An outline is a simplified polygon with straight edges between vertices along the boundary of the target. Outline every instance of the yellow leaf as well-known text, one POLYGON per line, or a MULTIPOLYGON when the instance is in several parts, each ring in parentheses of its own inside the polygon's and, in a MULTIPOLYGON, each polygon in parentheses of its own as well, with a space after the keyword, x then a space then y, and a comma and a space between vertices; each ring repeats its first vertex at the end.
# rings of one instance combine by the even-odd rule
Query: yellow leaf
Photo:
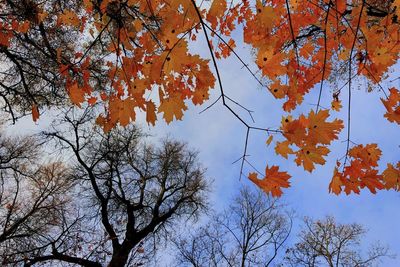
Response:
POLYGON ((280 155, 285 158, 287 159, 288 158, 288 154, 294 154, 294 151, 289 147, 290 143, 289 141, 285 141, 283 142, 277 142, 276 145, 275 150, 276 154, 280 155))
POLYGON ((273 137, 271 134, 266 141, 266 144, 269 146, 271 143, 273 139, 273 137))
POLYGON ((341 101, 339 100, 333 100, 331 103, 331 109, 335 111, 340 111, 340 110, 342 107, 341 101))
POLYGON ((341 193, 342 189, 341 187, 343 184, 341 180, 339 175, 337 174, 337 169, 336 169, 335 174, 332 179, 329 185, 329 192, 333 192, 334 194, 339 195, 341 193))

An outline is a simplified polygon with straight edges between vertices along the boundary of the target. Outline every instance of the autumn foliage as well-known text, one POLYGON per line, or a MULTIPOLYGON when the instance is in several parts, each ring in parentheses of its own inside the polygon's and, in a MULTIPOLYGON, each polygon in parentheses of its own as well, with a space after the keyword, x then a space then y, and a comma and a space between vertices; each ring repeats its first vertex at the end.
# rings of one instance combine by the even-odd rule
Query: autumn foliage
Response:
MULTIPOLYGON (((337 164, 329 189, 334 193, 358 193, 365 187, 374 193, 381 189, 400 189, 400 163, 387 163, 387 168, 381 172, 377 163, 382 153, 376 144, 352 145, 350 116, 352 83, 356 77, 367 80, 369 85, 382 91, 382 102, 386 110, 382 117, 395 124, 400 124, 400 91, 396 88, 384 88, 381 84, 390 69, 397 61, 400 50, 399 23, 400 1, 362 0, 298 0, 236 1, 216 0, 209 2, 162 0, 148 1, 138 0, 124 0, 42 1, 26 0, 22 1, 0 1, 0 8, 5 15, 0 15, 0 52, 5 59, 5 79, 1 84, 5 108, 13 117, 19 112, 30 112, 35 122, 46 107, 60 105, 63 92, 71 103, 79 107, 90 105, 100 108, 97 123, 106 131, 135 122, 138 112, 144 112, 148 123, 154 126, 161 117, 168 123, 182 119, 189 102, 199 106, 209 100, 210 90, 216 87, 220 90, 219 101, 247 127, 246 146, 241 165, 246 162, 247 137, 250 130, 261 130, 269 134, 267 144, 271 143, 273 133, 277 155, 293 160, 307 171, 312 172, 317 165, 323 165, 330 151, 329 146, 346 126, 347 134, 345 155, 337 164), (232 35, 234 31, 243 35, 243 40, 254 50, 254 62, 260 72, 253 71, 246 65, 244 71, 249 71, 262 86, 277 99, 283 99, 283 109, 286 113, 279 129, 254 127, 233 111, 227 103, 218 67, 218 59, 235 56, 241 64, 245 64, 235 51, 236 42, 232 35), (320 91, 316 106, 306 114, 295 117, 291 112, 303 103, 304 96, 312 90, 320 91), (340 75, 345 82, 341 87, 332 87, 332 99, 325 100, 331 109, 321 107, 321 92, 332 85, 332 75, 340 75), (331 115, 342 108, 341 95, 347 95, 348 125, 331 115), (203 58, 190 50, 190 45, 201 43, 210 51, 209 58, 203 58), (61 93, 55 89, 40 95, 47 83, 63 89, 61 93), (14 85, 6 75, 18 75, 22 81, 14 85), (16 108, 14 102, 22 99, 23 106, 16 108), (27 51, 36 51, 31 57, 27 51)), ((275 196, 281 195, 281 188, 289 187, 289 175, 270 163, 261 181, 254 172, 248 178, 267 192, 275 196)))

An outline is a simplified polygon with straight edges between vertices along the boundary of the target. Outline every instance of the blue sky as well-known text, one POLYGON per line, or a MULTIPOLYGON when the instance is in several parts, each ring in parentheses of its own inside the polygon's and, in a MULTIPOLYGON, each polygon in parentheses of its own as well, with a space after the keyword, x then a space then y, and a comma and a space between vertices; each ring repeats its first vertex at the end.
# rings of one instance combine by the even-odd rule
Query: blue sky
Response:
MULTIPOLYGON (((334 215, 340 223, 360 223, 370 230, 363 241, 367 245, 379 240, 390 247, 392 252, 400 255, 400 232, 397 225, 400 220, 399 204, 400 196, 398 192, 390 191, 381 191, 374 195, 365 190, 359 195, 337 196, 328 193, 328 187, 336 160, 345 154, 345 130, 340 136, 339 140, 333 143, 326 165, 320 166, 311 174, 296 166, 293 160, 286 160, 275 155, 273 142, 269 147, 265 143, 267 136, 264 132, 251 131, 248 154, 252 155, 247 159, 260 170, 264 170, 266 164, 279 165, 281 169, 289 172, 292 176, 290 188, 285 190, 282 201, 287 203, 291 209, 295 210, 298 217, 308 216, 319 219, 327 215, 334 215)), ((252 185, 244 176, 239 180, 240 163, 231 164, 243 154, 246 128, 219 102, 202 114, 198 113, 219 96, 218 88, 212 90, 210 100, 202 106, 189 105, 189 110, 185 113, 183 121, 175 121, 168 126, 160 120, 156 127, 150 127, 143 123, 143 116, 138 118, 145 129, 157 139, 167 135, 188 142, 191 147, 199 150, 201 161, 208 170, 207 175, 214 180, 211 197, 212 206, 218 210, 224 208, 234 193, 244 184, 252 185)), ((387 162, 395 162, 399 160, 400 132, 398 126, 383 118, 384 108, 380 100, 384 93, 377 91, 367 93, 366 81, 354 82, 353 88, 351 141, 362 144, 378 143, 383 152, 380 163, 383 168, 387 162)), ((235 58, 219 61, 224 89, 227 95, 253 111, 257 127, 278 127, 283 113, 281 107, 282 101, 276 101, 267 90, 259 85, 242 67, 235 58)), ((8 130, 17 132, 22 128, 36 132, 46 127, 48 121, 42 118, 36 126, 29 117, 8 130)), ((318 88, 307 96, 301 108, 295 110, 294 115, 306 112, 317 102, 318 88)), ((249 47, 241 45, 239 40, 237 51, 245 61, 251 63, 252 57, 249 47)), ((324 89, 322 106, 330 107, 332 89, 327 85, 324 89)), ((201 40, 192 49, 208 57, 201 40)), ((396 260, 386 260, 382 266, 400 266, 400 257, 396 260)), ((385 89, 399 85, 398 81, 381 83, 385 89)), ((347 106, 347 89, 341 95, 343 107, 347 106)), ((301 219, 297 218, 292 237, 295 237, 301 219)), ((346 112, 344 107, 337 117, 346 120, 346 112)), ((395 67, 390 77, 398 77, 399 68, 395 67)), ((243 172, 253 171, 247 164, 243 172)), ((242 115, 246 117, 245 111, 242 115)))
MULTIPOLYGON (((365 247, 379 240, 390 247, 392 252, 400 255, 400 233, 398 229, 400 196, 398 192, 390 191, 381 191, 374 195, 367 190, 363 190, 360 195, 338 196, 328 193, 328 187, 336 161, 345 155, 345 130, 341 134, 339 139, 330 147, 331 151, 324 166, 317 165, 317 169, 311 174, 296 166, 293 160, 286 160, 275 155, 273 142, 269 147, 265 143, 267 136, 264 132, 251 131, 249 147, 249 161, 262 172, 267 163, 277 165, 292 175, 291 187, 285 191, 281 201, 288 203, 290 209, 295 210, 298 217, 308 216, 319 219, 327 215, 333 215, 340 223, 360 223, 369 231, 363 240, 365 247)), ((217 210, 225 207, 232 196, 244 183, 253 186, 244 176, 239 181, 240 163, 232 164, 236 159, 241 157, 245 140, 246 128, 219 102, 206 112, 199 114, 201 110, 220 95, 217 87, 211 94, 210 101, 201 107, 189 106, 189 110, 185 113, 183 121, 174 122, 167 126, 161 122, 156 128, 151 127, 147 129, 158 136, 168 134, 176 138, 187 141, 190 146, 199 150, 202 163, 208 168, 208 175, 214 180, 212 198, 213 205, 217 210)), ((379 91, 367 92, 368 85, 364 80, 353 82, 352 97, 352 109, 351 140, 357 144, 378 143, 383 152, 380 162, 382 168, 389 162, 397 162, 400 158, 399 148, 400 144, 398 125, 388 122, 383 116, 385 111, 380 99, 384 94, 379 91)), ((255 124, 262 127, 278 127, 283 113, 281 108, 282 102, 275 100, 269 92, 258 84, 242 67, 235 58, 219 61, 223 85, 226 94, 246 107, 254 111, 255 124)), ((306 98, 302 106, 293 113, 297 115, 314 107, 317 101, 318 89, 314 89, 306 98)), ((330 107, 332 92, 331 87, 325 86, 321 106, 330 107)), ((252 58, 250 48, 238 45, 238 52, 246 62, 250 63, 252 58)), ((340 96, 344 107, 338 116, 346 122, 347 89, 344 89, 340 96)), ((400 257, 396 260, 386 259, 381 266, 400 266, 400 257)), ((398 80, 394 82, 382 82, 384 89, 399 85, 398 80)), ((390 77, 398 77, 398 67, 394 67, 390 77)), ((300 222, 298 218, 292 236, 294 240, 300 222)), ((206 55, 202 48, 194 47, 194 50, 206 55)), ((249 166, 245 166, 245 174, 252 170, 249 166)), ((245 111, 242 116, 247 117, 245 111)))

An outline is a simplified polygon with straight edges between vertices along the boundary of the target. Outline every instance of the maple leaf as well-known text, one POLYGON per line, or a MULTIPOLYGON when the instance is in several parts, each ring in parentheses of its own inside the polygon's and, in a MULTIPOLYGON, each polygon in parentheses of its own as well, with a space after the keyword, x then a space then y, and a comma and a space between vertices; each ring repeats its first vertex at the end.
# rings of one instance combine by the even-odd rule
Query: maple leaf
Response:
MULTIPOLYGON (((397 178, 393 178, 393 170, 388 164, 387 172, 382 174, 378 174, 378 170, 375 168, 379 165, 377 163, 381 155, 381 151, 377 146, 377 144, 368 144, 366 145, 357 145, 349 150, 348 155, 350 158, 350 164, 344 167, 344 171, 340 172, 335 168, 334 176, 339 176, 340 178, 341 185, 345 187, 344 192, 349 195, 352 191, 359 195, 361 188, 367 187, 374 195, 378 189, 379 190, 386 188, 388 189, 395 185, 397 178)), ((336 178, 335 184, 331 184, 336 187, 339 183, 336 178)), ((341 192, 335 187, 336 192, 341 192)))
POLYGON ((87 101, 89 105, 93 105, 92 106, 96 104, 98 99, 95 97, 90 97, 87 101))
POLYGON ((221 50, 221 54, 223 58, 226 58, 230 56, 231 52, 236 46, 234 39, 231 38, 228 42, 227 44, 226 44, 222 42, 218 44, 218 48, 221 50))
POLYGON ((382 174, 384 183, 385 183, 385 188, 388 189, 395 189, 396 191, 400 191, 400 162, 397 163, 397 168, 393 166, 394 165, 389 163, 388 162, 387 167, 383 172, 382 174))
POLYGON ((382 182, 381 183, 382 177, 381 175, 378 175, 378 170, 368 170, 361 178, 362 183, 361 186, 365 186, 369 189, 371 193, 376 194, 376 189, 380 190, 384 188, 384 186, 382 182))
POLYGON ((183 115, 183 110, 184 112, 187 108, 182 98, 178 95, 174 95, 174 96, 167 98, 165 98, 161 99, 161 103, 159 106, 158 111, 159 113, 164 112, 163 117, 167 123, 170 123, 173 119, 174 117, 178 120, 182 119, 183 115))
MULTIPOLYGON (((196 82, 195 80, 196 85, 194 89, 192 100, 193 104, 197 105, 200 104, 204 103, 208 98, 209 100, 209 90, 213 88, 215 84, 216 79, 214 78, 206 60, 202 60, 202 61, 193 62, 199 67, 198 71, 194 66, 189 69, 191 69, 191 73, 196 77, 196 82)), ((193 65, 192 63, 191 66, 193 65)))
POLYGON ((392 88, 389 90, 390 94, 387 100, 381 99, 382 103, 383 103, 387 111, 384 116, 386 118, 391 122, 395 122, 400 125, 400 92, 396 88, 392 88))
POLYGON ((303 165, 304 169, 310 172, 311 172, 315 169, 314 164, 318 164, 323 165, 327 161, 322 157, 327 155, 330 151, 327 147, 323 146, 316 146, 318 147, 310 146, 306 146, 296 152, 296 157, 295 161, 298 166, 303 165))
POLYGON ((91 0, 83 0, 83 2, 86 12, 90 14, 91 12, 92 14, 93 8, 93 4, 91 0))
POLYGON ((135 104, 134 99, 130 98, 125 99, 121 99, 114 95, 109 97, 109 104, 107 116, 105 118, 102 114, 96 119, 96 123, 102 126, 105 132, 109 131, 119 123, 122 126, 127 126, 130 122, 135 120, 136 114, 134 110, 135 104))
POLYGON ((329 185, 329 192, 333 192, 334 194, 338 195, 341 193, 343 184, 342 179, 338 171, 337 167, 335 167, 334 174, 332 179, 329 185))
POLYGON ((345 166, 344 170, 344 174, 347 178, 348 177, 353 180, 358 180, 360 176, 361 177, 363 170, 363 165, 361 161, 362 160, 356 159, 353 160, 352 159, 349 166, 345 166))
POLYGON ((80 26, 80 20, 76 13, 74 11, 70 10, 65 10, 62 14, 58 16, 57 24, 60 25, 65 25, 69 26, 78 27, 80 26))
POLYGON ((320 110, 317 114, 312 110, 309 114, 307 121, 308 123, 308 135, 306 140, 311 144, 318 144, 316 143, 325 144, 330 144, 333 140, 338 138, 338 135, 343 128, 343 121, 339 119, 335 119, 334 121, 330 122, 326 122, 326 120, 329 116, 329 110, 320 110))
POLYGON ((271 93, 272 93, 275 98, 280 99, 284 98, 287 94, 289 87, 288 85, 282 84, 279 80, 275 80, 270 86, 269 89, 271 93))
POLYGON ((1 22, 0 23, 0 46, 3 46, 8 47, 10 44, 10 40, 12 39, 13 35, 11 31, 7 30, 3 31, 3 26, 1 22))
MULTIPOLYGON (((220 83, 223 79, 210 70, 210 61, 218 69, 218 65, 192 50, 200 42, 194 42, 200 31, 206 29, 208 45, 212 46, 208 58, 219 57, 240 56, 233 50, 241 39, 232 32, 238 24, 244 41, 251 46, 258 72, 252 72, 245 61, 240 60, 259 82, 269 81, 267 88, 275 98, 284 99, 283 110, 290 112, 303 102, 305 95, 323 81, 326 87, 334 78, 339 81, 344 77, 340 67, 350 65, 354 75, 365 76, 372 88, 386 77, 385 73, 397 62, 400 52, 398 37, 399 27, 395 17, 400 11, 399 0, 389 5, 391 9, 386 19, 379 18, 373 21, 365 10, 363 1, 317 1, 313 3, 306 0, 242 1, 229 3, 225 0, 213 0, 209 10, 196 6, 197 1, 151 1, 129 0, 125 1, 103 0, 96 4, 90 0, 83 0, 70 5, 62 5, 65 9, 42 3, 35 5, 32 16, 20 17, 11 14, 20 14, 6 1, 0 5, 11 15, 0 20, 0 49, 12 73, 17 69, 25 74, 29 85, 42 84, 41 75, 37 76, 38 82, 33 83, 28 74, 35 73, 31 70, 37 63, 39 72, 46 73, 50 65, 44 63, 48 61, 56 63, 55 70, 49 69, 49 73, 58 72, 60 79, 56 86, 65 88, 73 104, 80 107, 84 102, 104 108, 104 113, 96 120, 107 131, 118 125, 126 126, 135 120, 137 110, 145 111, 147 124, 155 125, 158 113, 163 113, 164 121, 180 120, 187 109, 186 103, 203 104, 210 96, 210 90, 215 87, 216 77, 220 83), (127 10, 138 12, 140 18, 127 14, 127 10), (46 53, 42 53, 41 44, 51 49, 46 53), (26 53, 27 46, 37 51, 26 53), (44 58, 37 61, 34 57, 40 54, 44 58), (7 56, 7 51, 19 57, 7 56), (23 63, 22 70, 15 62, 23 63), (160 91, 158 100, 154 92, 160 91), (31 40, 27 43, 26 34, 31 40), (32 58, 25 56, 32 53, 32 58)), ((283 117, 280 128, 284 140, 276 143, 275 152, 285 158, 295 153, 295 162, 311 172, 317 163, 323 165, 329 150, 327 146, 337 139, 344 123, 338 119, 329 120, 329 110, 311 110, 308 115, 301 115, 294 120, 291 114, 283 117)), ((374 192, 383 186, 396 188, 396 167, 389 165, 381 175, 377 172, 381 152, 375 143, 364 146, 355 146, 349 150, 342 172, 337 169, 330 185, 330 192, 359 193, 363 187, 374 192)), ((381 100, 386 110, 384 117, 400 125, 400 91, 391 87, 389 97, 381 100)), ((340 90, 332 88, 334 92, 331 110, 339 111, 342 105, 338 97, 340 90)), ((35 122, 39 117, 39 111, 35 103, 32 107, 32 118, 35 122)), ((37 101, 42 101, 37 92, 36 87, 31 90, 37 101)), ((231 109, 235 116, 241 120, 241 116, 231 109)), ((271 135, 266 142, 268 146, 272 141, 271 135)), ((230 109, 228 102, 223 104, 230 109)))
POLYGON ((278 166, 271 166, 271 169, 267 166, 265 170, 265 176, 262 180, 258 179, 257 173, 250 173, 248 178, 265 192, 269 194, 270 192, 273 197, 279 197, 283 194, 281 188, 289 188, 290 184, 288 180, 292 177, 286 172, 280 172, 278 166))
POLYGON ((76 105, 76 106, 81 107, 81 102, 82 104, 85 100, 85 92, 80 88, 79 87, 77 82, 74 82, 69 88, 68 86, 68 91, 70 98, 71 102, 76 105))
POLYGON ((290 143, 295 143, 296 145, 300 145, 306 137, 306 127, 307 125, 305 121, 302 116, 300 119, 293 120, 291 116, 287 116, 289 117, 282 117, 281 124, 281 129, 283 132, 283 134, 290 143))
POLYGON ((29 21, 25 21, 19 25, 18 30, 19 32, 23 33, 27 33, 30 27, 30 23, 29 21))
MULTIPOLYGON (((158 58, 160 66, 164 68, 162 70, 168 74, 172 71, 180 73, 183 67, 184 69, 189 62, 198 61, 200 58, 197 56, 190 56, 188 53, 187 41, 183 40, 173 47, 175 48, 165 52, 158 58)), ((159 76, 161 72, 156 67, 156 74, 153 74, 159 76)), ((155 64, 153 61, 153 65, 155 64)))
POLYGON ((333 100, 331 103, 331 109, 335 111, 340 111, 340 110, 342 107, 341 101, 339 100, 333 100))
POLYGON ((361 160, 361 165, 362 163, 363 167, 378 166, 378 162, 382 153, 380 149, 378 148, 377 144, 368 144, 365 146, 361 144, 350 149, 348 154, 352 157, 361 160))
POLYGON ((206 19, 210 22, 212 28, 216 29, 218 23, 218 19, 222 19, 222 17, 224 14, 227 8, 227 4, 226 0, 213 0, 212 4, 208 12, 207 13, 206 19))
POLYGON ((127 126, 130 122, 131 120, 134 121, 136 116, 134 110, 135 104, 134 100, 129 98, 124 100, 119 99, 117 98, 113 98, 110 102, 110 107, 109 105, 111 121, 119 122, 121 126, 127 126))
POLYGON ((151 101, 147 101, 149 102, 146 102, 146 121, 154 126, 157 119, 156 112, 156 108, 155 104, 151 101))
POLYGON ((177 44, 179 40, 178 35, 178 29, 173 25, 168 24, 164 24, 164 28, 160 31, 162 34, 159 38, 160 40, 164 45, 167 49, 173 49, 176 44, 177 44))
POLYGON ((335 2, 337 10, 338 10, 338 12, 342 13, 346 10, 347 6, 347 1, 345 0, 336 0, 335 2))
POLYGON ((261 24, 260 26, 268 28, 272 28, 274 26, 274 22, 277 17, 277 15, 273 7, 269 5, 264 5, 261 0, 257 0, 256 3, 256 16, 257 22, 261 24))
POLYGON ((289 147, 290 143, 289 141, 285 141, 281 142, 276 142, 275 150, 276 154, 280 155, 285 158, 287 159, 288 158, 288 154, 294 154, 294 151, 289 147))
POLYGON ((39 118, 39 112, 38 108, 36 104, 33 104, 32 107, 32 118, 35 123, 39 118))

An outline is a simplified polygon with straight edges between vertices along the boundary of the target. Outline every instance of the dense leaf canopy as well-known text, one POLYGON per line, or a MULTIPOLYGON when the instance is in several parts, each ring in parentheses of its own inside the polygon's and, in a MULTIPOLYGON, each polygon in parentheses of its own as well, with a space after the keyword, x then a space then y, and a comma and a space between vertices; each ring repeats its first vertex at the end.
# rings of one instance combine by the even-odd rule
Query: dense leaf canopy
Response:
MULTIPOLYGON (((275 150, 277 154, 294 161, 308 171, 312 172, 317 164, 324 165, 329 151, 328 147, 344 127, 344 121, 330 117, 341 109, 341 95, 347 95, 347 148, 344 156, 337 164, 330 187, 334 194, 358 192, 364 187, 374 193, 379 189, 399 189, 400 163, 388 163, 386 171, 379 172, 378 164, 381 154, 377 144, 351 145, 351 91, 355 79, 365 79, 369 85, 368 91, 376 89, 382 91, 382 102, 386 110, 384 117, 392 123, 400 124, 400 94, 397 88, 384 88, 380 83, 387 78, 389 69, 399 60, 399 24, 400 0, 293 0, 237 1, 215 0, 211 2, 164 0, 147 1, 139 0, 76 0, 70 1, 2 0, 0 4, 0 55, 1 59, 0 94, 2 107, 14 120, 30 112, 35 122, 46 108, 72 103, 77 106, 92 105, 99 108, 98 124, 107 132, 119 125, 124 126, 135 121, 137 112, 145 112, 148 124, 156 125, 159 113, 167 123, 181 119, 190 102, 196 105, 203 104, 209 97, 211 88, 218 87, 220 92, 219 100, 247 129, 245 150, 242 159, 241 175, 246 158, 247 141, 250 131, 257 130, 276 135, 275 150), (277 129, 253 126, 232 109, 230 99, 224 92, 218 67, 218 58, 235 57, 254 78, 276 98, 285 100, 282 107, 288 114, 283 117, 281 126, 277 129), (233 31, 243 34, 243 39, 254 51, 254 59, 259 71, 253 71, 235 51, 236 44, 233 31), (311 90, 319 90, 318 102, 310 112, 295 118, 291 113, 311 90), (320 104, 323 89, 336 83, 339 75, 341 83, 334 86, 330 109, 323 109, 320 104), (189 49, 191 44, 200 45, 200 34, 209 52, 209 58, 203 58, 189 49)), ((275 165, 266 168, 265 181, 260 181, 254 172, 248 177, 266 191, 276 195, 281 195, 281 187, 289 187, 288 173, 279 171, 275 165)), ((270 136, 266 143, 273 142, 270 136)))

